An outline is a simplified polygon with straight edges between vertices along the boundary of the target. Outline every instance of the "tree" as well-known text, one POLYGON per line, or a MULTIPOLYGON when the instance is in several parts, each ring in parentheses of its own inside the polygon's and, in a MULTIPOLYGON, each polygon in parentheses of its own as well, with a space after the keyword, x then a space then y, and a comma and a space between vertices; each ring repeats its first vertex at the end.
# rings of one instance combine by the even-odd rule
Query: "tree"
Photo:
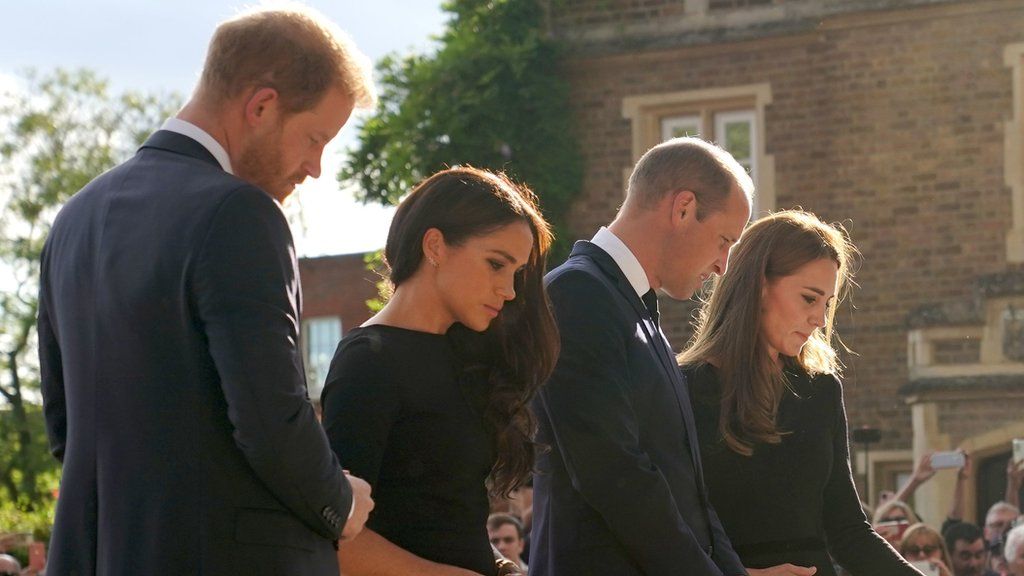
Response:
POLYGON ((581 186, 581 162, 571 127, 567 85, 559 67, 559 49, 544 31, 544 11, 537 0, 450 0, 443 7, 451 16, 435 55, 387 56, 378 64, 381 92, 377 112, 359 127, 359 143, 341 169, 338 179, 356 186, 363 200, 395 205, 419 180, 444 167, 466 165, 506 171, 511 177, 530 186, 537 193, 546 216, 553 224, 560 242, 554 258, 565 253, 565 221, 569 205, 581 186))
POLYGON ((90 180, 129 156, 152 130, 175 109, 179 99, 176 95, 158 96, 127 92, 113 96, 107 82, 87 70, 71 71, 58 70, 48 75, 26 74, 26 90, 0 100, 0 201, 4 201, 0 222, 0 324, 0 502, 13 503, 22 510, 31 511, 44 503, 57 482, 58 466, 48 453, 38 390, 39 378, 35 353, 35 334, 40 252, 51 223, 59 207, 90 180))

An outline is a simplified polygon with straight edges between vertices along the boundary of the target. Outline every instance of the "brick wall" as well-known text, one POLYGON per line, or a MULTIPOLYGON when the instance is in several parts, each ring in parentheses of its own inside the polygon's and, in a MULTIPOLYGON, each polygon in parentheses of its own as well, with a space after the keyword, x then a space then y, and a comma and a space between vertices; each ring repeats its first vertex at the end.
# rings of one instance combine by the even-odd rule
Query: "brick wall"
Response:
MULTIPOLYGON (((586 167, 584 188, 570 215, 575 235, 586 238, 612 218, 622 198, 623 169, 632 164, 630 123, 622 117, 622 99, 628 96, 769 82, 773 99, 765 116, 767 153, 775 155, 777 208, 803 206, 830 221, 844 221, 865 257, 853 298, 838 314, 839 332, 858 355, 850 357, 845 383, 851 425, 873 425, 887 431, 881 448, 908 448, 911 440, 910 415, 898 388, 907 383, 907 314, 919 305, 968 298, 974 278, 1006 269, 1005 234, 1011 227, 1010 192, 1003 180, 1003 124, 1012 114, 1011 74, 1001 59, 1004 45, 1024 41, 1024 5, 1006 2, 961 2, 954 11, 942 5, 905 10, 892 19, 838 16, 790 42, 753 41, 720 51, 690 48, 623 55, 573 56, 565 65, 575 101, 575 119, 586 167)), ((676 346, 684 344, 691 304, 666 305, 664 322, 676 346)), ((1006 406, 996 402, 982 405, 970 417, 996 422, 1022 410, 1019 401, 1006 406)), ((629 6, 677 6, 682 2, 571 2, 567 4, 624 5, 618 17, 634 17, 629 6)), ((553 20, 569 27, 582 14, 561 15, 556 9, 553 20)))
POLYGON ((303 317, 307 319, 322 316, 339 316, 342 320, 342 328, 344 333, 358 326, 371 316, 365 302, 377 296, 376 275, 366 270, 363 253, 342 255, 300 259, 299 264, 303 298, 303 317))

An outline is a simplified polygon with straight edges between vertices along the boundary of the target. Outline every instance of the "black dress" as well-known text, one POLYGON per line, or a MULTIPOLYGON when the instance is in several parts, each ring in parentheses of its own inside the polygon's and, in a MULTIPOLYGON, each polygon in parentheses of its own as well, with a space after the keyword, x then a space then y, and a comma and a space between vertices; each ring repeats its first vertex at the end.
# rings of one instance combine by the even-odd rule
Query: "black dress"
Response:
POLYGON ((495 564, 486 529, 489 506, 485 481, 496 459, 491 437, 479 414, 485 379, 466 376, 449 337, 378 324, 352 330, 340 343, 332 361, 322 397, 323 423, 332 447, 344 468, 371 484, 375 506, 366 525, 400 547, 425 559, 468 569, 486 575, 495 574, 495 564))
POLYGON ((777 416, 778 428, 785 433, 780 444, 756 444, 752 456, 743 456, 727 448, 718 430, 721 388, 714 367, 706 364, 684 370, 694 406, 701 454, 710 498, 734 547, 747 568, 764 568, 785 563, 817 567, 816 576, 836 576, 829 554, 855 576, 920 576, 919 572, 908 564, 874 531, 863 513, 850 468, 846 418, 840 381, 831 374, 817 377, 786 371, 791 390, 784 391, 777 416))

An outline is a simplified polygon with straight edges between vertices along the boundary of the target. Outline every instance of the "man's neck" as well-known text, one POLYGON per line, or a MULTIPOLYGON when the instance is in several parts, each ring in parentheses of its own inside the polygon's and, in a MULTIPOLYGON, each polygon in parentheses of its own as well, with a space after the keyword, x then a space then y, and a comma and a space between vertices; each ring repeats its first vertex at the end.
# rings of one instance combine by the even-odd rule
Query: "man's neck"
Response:
POLYGON ((223 114, 211 111, 205 106, 193 100, 188 102, 177 114, 176 118, 190 123, 201 129, 217 141, 227 153, 232 165, 237 165, 236 151, 237 145, 236 138, 232 137, 233 132, 228 124, 222 120, 223 114))
POLYGON ((658 239, 651 222, 647 222, 647 218, 623 218, 619 216, 608 226, 608 230, 612 232, 634 255, 646 274, 651 287, 656 288, 660 287, 660 282, 657 278, 657 265, 661 259, 661 253, 664 243, 658 239))

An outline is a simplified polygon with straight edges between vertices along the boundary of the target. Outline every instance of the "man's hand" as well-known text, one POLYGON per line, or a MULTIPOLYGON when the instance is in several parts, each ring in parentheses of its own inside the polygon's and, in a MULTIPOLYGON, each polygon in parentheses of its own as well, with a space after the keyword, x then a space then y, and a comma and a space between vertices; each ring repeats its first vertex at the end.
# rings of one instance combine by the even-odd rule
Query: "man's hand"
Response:
POLYGON ((804 567, 788 564, 779 565, 764 569, 747 569, 750 576, 812 576, 817 572, 817 567, 804 567))
POLYGON ((342 540, 350 540, 356 537, 362 531, 370 513, 374 507, 374 502, 371 496, 371 486, 363 480, 357 477, 350 475, 346 470, 345 474, 351 486, 353 502, 354 503, 351 515, 345 524, 341 537, 342 540))

